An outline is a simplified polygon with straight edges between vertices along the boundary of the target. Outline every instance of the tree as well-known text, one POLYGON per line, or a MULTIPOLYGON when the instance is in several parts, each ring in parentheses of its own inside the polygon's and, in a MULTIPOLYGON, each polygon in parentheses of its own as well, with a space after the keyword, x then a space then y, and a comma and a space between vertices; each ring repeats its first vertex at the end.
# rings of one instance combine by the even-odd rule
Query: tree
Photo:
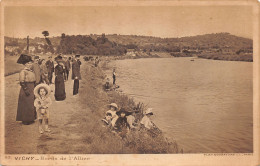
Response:
POLYGON ((54 51, 54 49, 51 42, 47 37, 48 35, 49 37, 49 32, 47 31, 43 31, 42 33, 44 36, 49 48, 48 49, 49 51, 53 53, 54 51))
POLYGON ((42 33, 46 39, 47 36, 49 36, 49 32, 47 31, 43 31, 42 33))

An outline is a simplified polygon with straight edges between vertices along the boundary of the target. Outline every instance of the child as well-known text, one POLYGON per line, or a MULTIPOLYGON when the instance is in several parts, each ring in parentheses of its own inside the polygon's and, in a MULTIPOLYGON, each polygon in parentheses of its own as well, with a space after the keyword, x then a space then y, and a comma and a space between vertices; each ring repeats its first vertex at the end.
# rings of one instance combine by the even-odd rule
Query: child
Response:
POLYGON ((151 116, 153 115, 152 108, 148 108, 144 113, 144 117, 142 119, 140 123, 141 124, 146 128, 149 129, 153 129, 151 128, 155 127, 153 123, 150 119, 151 116))
POLYGON ((48 109, 52 102, 49 96, 51 91, 49 86, 46 84, 40 84, 35 87, 34 92, 36 98, 34 102, 34 106, 36 107, 37 115, 39 122, 39 132, 42 134, 44 132, 43 125, 43 119, 45 123, 45 131, 50 132, 50 130, 48 126, 49 113, 49 109, 48 109))
POLYGON ((107 125, 110 125, 111 123, 112 118, 112 114, 109 112, 107 112, 105 118, 101 120, 107 125))
POLYGON ((110 81, 108 77, 105 84, 105 90, 108 91, 110 90, 110 86, 109 83, 110 81))
POLYGON ((116 112, 118 108, 117 104, 113 103, 112 103, 108 106, 110 106, 110 110, 107 111, 106 114, 105 118, 102 120, 107 123, 107 125, 114 127, 116 121, 118 117, 116 113, 116 112))
POLYGON ((136 128, 135 125, 136 125, 135 120, 136 113, 139 112, 136 108, 135 109, 134 107, 132 112, 129 112, 129 115, 125 118, 127 118, 127 122, 129 125, 130 129, 135 129, 136 128))
POLYGON ((113 70, 112 76, 113 78, 113 85, 115 85, 116 77, 116 73, 114 68, 113 70))
POLYGON ((130 127, 128 123, 127 124, 127 120, 126 116, 128 116, 128 112, 126 112, 124 108, 121 108, 120 111, 117 112, 118 117, 119 116, 117 120, 116 121, 114 129, 118 132, 119 132, 119 135, 124 138, 125 137, 127 132, 130 127))

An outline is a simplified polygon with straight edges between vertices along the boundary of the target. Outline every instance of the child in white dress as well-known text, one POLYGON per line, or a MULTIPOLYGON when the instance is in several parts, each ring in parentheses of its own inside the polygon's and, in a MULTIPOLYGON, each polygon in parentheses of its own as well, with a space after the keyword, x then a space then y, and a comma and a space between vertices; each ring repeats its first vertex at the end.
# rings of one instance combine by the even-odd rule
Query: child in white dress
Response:
POLYGON ((117 114, 116 114, 118 107, 116 103, 112 103, 108 106, 110 106, 110 110, 106 111, 105 118, 101 120, 103 121, 108 125, 114 127, 115 123, 118 118, 117 114))
POLYGON ((151 128, 155 127, 153 123, 150 119, 151 116, 153 115, 152 108, 148 108, 144 113, 144 117, 142 119, 140 123, 141 124, 146 128, 149 129, 153 129, 151 128))
POLYGON ((45 131, 50 132, 50 130, 48 126, 49 120, 49 106, 50 106, 52 102, 49 96, 50 92, 51 92, 50 87, 46 84, 40 84, 35 87, 34 92, 36 98, 34 102, 34 106, 36 107, 37 115, 38 121, 39 119, 39 131, 41 134, 45 131), (45 129, 43 126, 43 120, 45 123, 45 129))

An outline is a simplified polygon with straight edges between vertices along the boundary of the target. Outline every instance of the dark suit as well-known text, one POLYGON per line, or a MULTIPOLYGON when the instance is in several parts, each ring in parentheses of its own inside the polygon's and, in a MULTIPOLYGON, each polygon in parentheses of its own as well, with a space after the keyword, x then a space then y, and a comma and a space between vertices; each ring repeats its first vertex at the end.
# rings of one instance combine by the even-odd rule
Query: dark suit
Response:
POLYGON ((74 79, 73 94, 74 95, 78 94, 79 84, 79 80, 81 79, 80 68, 81 63, 80 60, 74 60, 72 64, 72 79, 74 79))
POLYGON ((70 68, 71 67, 70 62, 71 61, 67 60, 65 62, 65 69, 66 75, 65 79, 68 80, 70 68))
POLYGON ((50 83, 52 83, 52 79, 54 70, 54 65, 53 61, 48 60, 46 63, 46 65, 48 72, 48 78, 50 83))
POLYGON ((41 83, 41 71, 40 67, 38 63, 33 63, 32 68, 33 73, 34 71, 36 81, 35 82, 35 86, 36 86, 41 83))

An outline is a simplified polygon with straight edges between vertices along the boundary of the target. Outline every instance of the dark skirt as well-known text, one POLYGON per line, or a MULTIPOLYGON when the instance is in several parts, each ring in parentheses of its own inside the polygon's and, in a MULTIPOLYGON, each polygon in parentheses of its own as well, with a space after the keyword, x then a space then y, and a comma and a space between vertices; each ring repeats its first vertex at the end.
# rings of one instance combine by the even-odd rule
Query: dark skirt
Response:
POLYGON ((65 100, 66 96, 65 90, 64 77, 62 75, 58 75, 55 79, 55 100, 60 101, 65 100))
POLYGON ((35 120, 36 118, 36 110, 34 106, 34 94, 33 92, 35 84, 33 83, 25 83, 28 89, 28 92, 31 94, 28 96, 27 97, 23 89, 21 87, 18 101, 18 105, 17 112, 16 121, 31 122, 35 120))

